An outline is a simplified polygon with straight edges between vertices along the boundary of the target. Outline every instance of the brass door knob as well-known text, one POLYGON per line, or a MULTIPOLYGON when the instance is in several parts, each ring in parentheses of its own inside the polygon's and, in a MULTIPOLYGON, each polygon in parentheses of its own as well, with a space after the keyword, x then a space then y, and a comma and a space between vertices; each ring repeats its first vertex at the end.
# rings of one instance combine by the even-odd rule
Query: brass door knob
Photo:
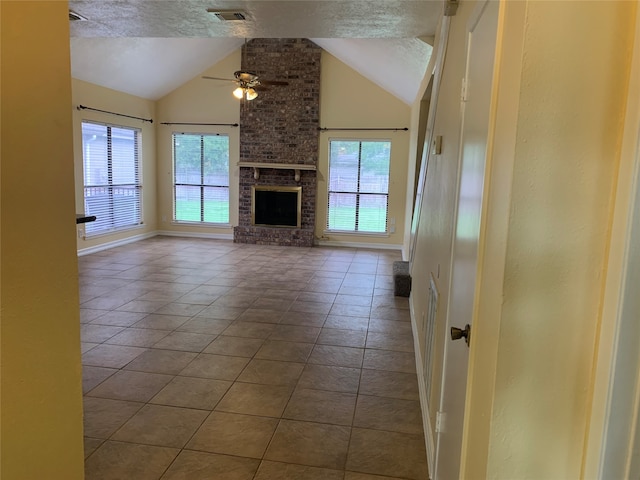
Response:
POLYGON ((455 327, 451 327, 451 340, 458 340, 464 338, 467 345, 469 345, 470 341, 471 332, 471 328, 469 324, 467 324, 464 329, 462 329, 455 327))

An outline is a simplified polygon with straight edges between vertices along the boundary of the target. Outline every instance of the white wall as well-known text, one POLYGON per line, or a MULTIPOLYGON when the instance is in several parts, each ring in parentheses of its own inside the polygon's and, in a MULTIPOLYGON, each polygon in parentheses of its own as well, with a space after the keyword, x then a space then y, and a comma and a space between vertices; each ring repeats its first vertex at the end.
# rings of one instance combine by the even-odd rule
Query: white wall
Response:
POLYGON ((86 120, 137 128, 141 128, 142 158, 141 172, 142 186, 142 225, 121 232, 94 236, 89 238, 83 236, 84 226, 80 225, 76 228, 79 232, 77 243, 78 250, 91 249, 106 243, 122 241, 135 236, 151 234, 157 230, 156 185, 156 133, 157 119, 155 109, 155 102, 75 79, 72 80, 73 131, 75 172, 76 213, 84 213, 82 133, 82 122, 86 120), (78 110, 77 105, 148 119, 153 119, 154 123, 98 112, 87 109, 78 110))
POLYGON ((233 233, 232 226, 238 223, 238 191, 239 169, 237 165, 239 158, 239 127, 200 125, 185 126, 173 125, 161 125, 162 122, 183 123, 212 123, 239 124, 240 103, 232 94, 235 84, 230 82, 201 79, 202 75, 224 78, 233 78, 233 72, 240 68, 240 48, 221 61, 159 100, 157 104, 157 113, 159 120, 157 127, 157 137, 158 229, 162 231, 232 238, 233 233), (230 227, 219 227, 188 225, 181 223, 172 223, 173 213, 173 167, 172 136, 173 132, 223 134, 229 135, 230 201, 230 227))
POLYGON ((1 205, 0 299, 1 303, 1 427, 0 474, 5 480, 21 479, 77 480, 83 477, 82 408, 80 333, 78 302, 78 276, 75 235, 73 161, 68 7, 67 2, 4 2, 0 3, 2 55, 0 64, 2 160, 1 205))
MULTIPOLYGON (((333 131, 321 132, 318 168, 318 190, 316 216, 316 237, 323 237, 323 242, 329 244, 340 244, 367 243, 377 246, 388 245, 400 249, 402 245, 404 233, 405 204, 410 140, 410 133, 406 131, 333 131), (327 209, 327 192, 329 145, 330 139, 382 139, 391 141, 391 160, 390 173, 388 219, 395 219, 395 232, 384 236, 326 233, 327 209)), ((323 51, 322 56, 321 77, 320 126, 324 128, 408 128, 411 121, 411 111, 410 107, 380 88, 328 53, 323 51)))
MULTIPOLYGON (((489 201, 484 221, 481 249, 480 291, 474 321, 461 478, 577 478, 581 476, 594 377, 593 362, 599 331, 613 204, 628 81, 629 49, 633 36, 635 2, 502 2, 497 55, 497 85, 490 136, 494 143, 488 159, 485 198, 489 201)), ((455 167, 460 124, 459 103, 467 24, 474 3, 463 3, 453 20, 434 132, 444 136, 443 154, 430 160, 413 272, 412 310, 418 324, 425 306, 429 272, 439 273, 440 306, 447 304, 452 224, 457 171, 455 167)), ((439 325, 446 319, 446 308, 440 308, 439 325)), ((445 342, 445 331, 438 329, 439 342, 445 342)))
MULTIPOLYGON (((106 243, 124 241, 128 238, 161 232, 232 239, 232 227, 238 223, 239 127, 200 125, 165 125, 161 123, 239 123, 239 101, 231 95, 234 85, 230 82, 206 80, 199 75, 156 102, 150 101, 77 80, 73 80, 73 103, 125 114, 155 119, 153 124, 84 110, 74 112, 74 148, 76 168, 76 209, 81 213, 83 204, 82 175, 81 119, 93 120, 143 128, 143 138, 144 226, 129 231, 78 241, 79 249, 94 248, 106 243), (173 179, 172 134, 175 132, 228 134, 230 142, 230 225, 216 227, 173 223, 173 179)), ((321 126, 337 128, 408 128, 412 117, 410 107, 380 88, 328 53, 322 53, 321 103, 321 126)), ((389 218, 395 219, 395 233, 380 236, 331 234, 324 238, 324 243, 346 245, 368 245, 401 249, 404 233, 405 204, 409 150, 409 131, 379 132, 323 132, 320 139, 318 192, 315 237, 323 237, 326 226, 327 202, 328 143, 330 138, 387 139, 392 140, 392 153, 390 177, 389 218)), ((219 62, 201 74, 229 79, 240 66, 240 48, 219 62)))
POLYGON ((488 464, 487 476, 521 478, 580 477, 590 404, 594 349, 601 317, 603 274, 606 265, 615 180, 620 158, 620 144, 628 78, 629 52, 619 47, 632 41, 635 4, 627 2, 533 2, 528 2, 524 30, 520 92, 504 285, 488 464))

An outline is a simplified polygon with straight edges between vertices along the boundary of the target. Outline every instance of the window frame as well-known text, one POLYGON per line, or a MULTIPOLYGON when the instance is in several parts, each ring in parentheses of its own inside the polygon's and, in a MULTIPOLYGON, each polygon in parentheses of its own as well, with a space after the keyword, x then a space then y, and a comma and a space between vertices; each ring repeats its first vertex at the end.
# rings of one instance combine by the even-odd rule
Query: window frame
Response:
POLYGON ((172 223, 182 225, 199 225, 221 227, 229 227, 231 215, 231 172, 230 159, 231 151, 230 147, 231 137, 228 133, 214 132, 194 132, 174 131, 171 135, 172 167, 172 199, 173 203, 172 214, 172 223), (177 136, 193 136, 200 137, 200 183, 196 184, 194 183, 176 182, 176 140, 177 136), (226 137, 227 141, 227 185, 209 184, 204 183, 204 137, 226 137), (205 213, 204 204, 204 192, 206 187, 215 188, 227 188, 227 222, 212 222, 204 220, 205 213), (177 219, 177 186, 200 187, 200 220, 185 220, 177 219))
POLYGON ((87 222, 84 227, 84 238, 93 238, 138 228, 143 224, 143 198, 142 193, 143 189, 142 172, 142 128, 86 119, 82 119, 81 125, 83 168, 83 201, 85 214, 90 215, 98 213, 87 207, 88 202, 87 189, 107 189, 110 200, 106 205, 110 211, 110 215, 108 219, 110 226, 102 228, 101 215, 97 214, 98 218, 93 222, 87 222), (86 180, 87 176, 88 162, 86 147, 84 139, 84 128, 86 124, 107 127, 107 145, 106 149, 107 165, 107 184, 87 184, 86 180), (113 183, 114 154, 112 128, 133 132, 135 141, 133 164, 134 176, 134 183, 113 183), (113 189, 118 187, 135 189, 136 194, 132 197, 135 199, 133 221, 130 223, 119 225, 115 216, 116 205, 113 189))
POLYGON ((391 162, 392 140, 388 138, 330 138, 328 141, 327 208, 325 227, 325 233, 352 235, 373 236, 389 236, 389 188, 391 177, 391 162), (361 192, 362 155, 362 143, 372 142, 387 143, 389 146, 389 159, 387 175, 387 187, 385 193, 375 192, 361 192), (345 191, 331 190, 332 156, 332 142, 358 142, 358 166, 357 185, 355 191, 345 191), (360 197, 364 195, 386 196, 385 222, 384 231, 367 231, 358 229, 360 220, 360 197), (351 230, 343 230, 331 228, 329 223, 331 216, 331 194, 348 194, 356 196, 355 229, 351 230))

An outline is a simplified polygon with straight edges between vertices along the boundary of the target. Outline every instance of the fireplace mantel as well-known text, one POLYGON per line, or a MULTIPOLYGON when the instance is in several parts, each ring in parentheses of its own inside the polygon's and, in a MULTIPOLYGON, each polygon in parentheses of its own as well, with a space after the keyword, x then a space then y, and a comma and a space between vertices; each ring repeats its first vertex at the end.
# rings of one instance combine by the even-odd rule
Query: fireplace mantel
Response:
POLYGON ((296 183, 300 181, 300 170, 316 171, 316 165, 295 164, 275 163, 251 162, 239 162, 237 166, 241 167, 254 168, 254 179, 258 181, 260 174, 260 168, 271 169, 283 169, 294 170, 295 178, 296 183))

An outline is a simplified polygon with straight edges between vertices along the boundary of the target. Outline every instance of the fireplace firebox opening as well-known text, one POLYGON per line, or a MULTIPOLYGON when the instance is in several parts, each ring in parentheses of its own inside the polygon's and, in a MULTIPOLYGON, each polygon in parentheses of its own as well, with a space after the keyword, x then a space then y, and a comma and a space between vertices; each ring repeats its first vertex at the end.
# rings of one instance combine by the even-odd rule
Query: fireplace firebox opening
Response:
POLYGON ((254 186, 252 188, 252 194, 251 213, 252 225, 259 226, 301 228, 301 193, 302 187, 274 186, 254 186))

